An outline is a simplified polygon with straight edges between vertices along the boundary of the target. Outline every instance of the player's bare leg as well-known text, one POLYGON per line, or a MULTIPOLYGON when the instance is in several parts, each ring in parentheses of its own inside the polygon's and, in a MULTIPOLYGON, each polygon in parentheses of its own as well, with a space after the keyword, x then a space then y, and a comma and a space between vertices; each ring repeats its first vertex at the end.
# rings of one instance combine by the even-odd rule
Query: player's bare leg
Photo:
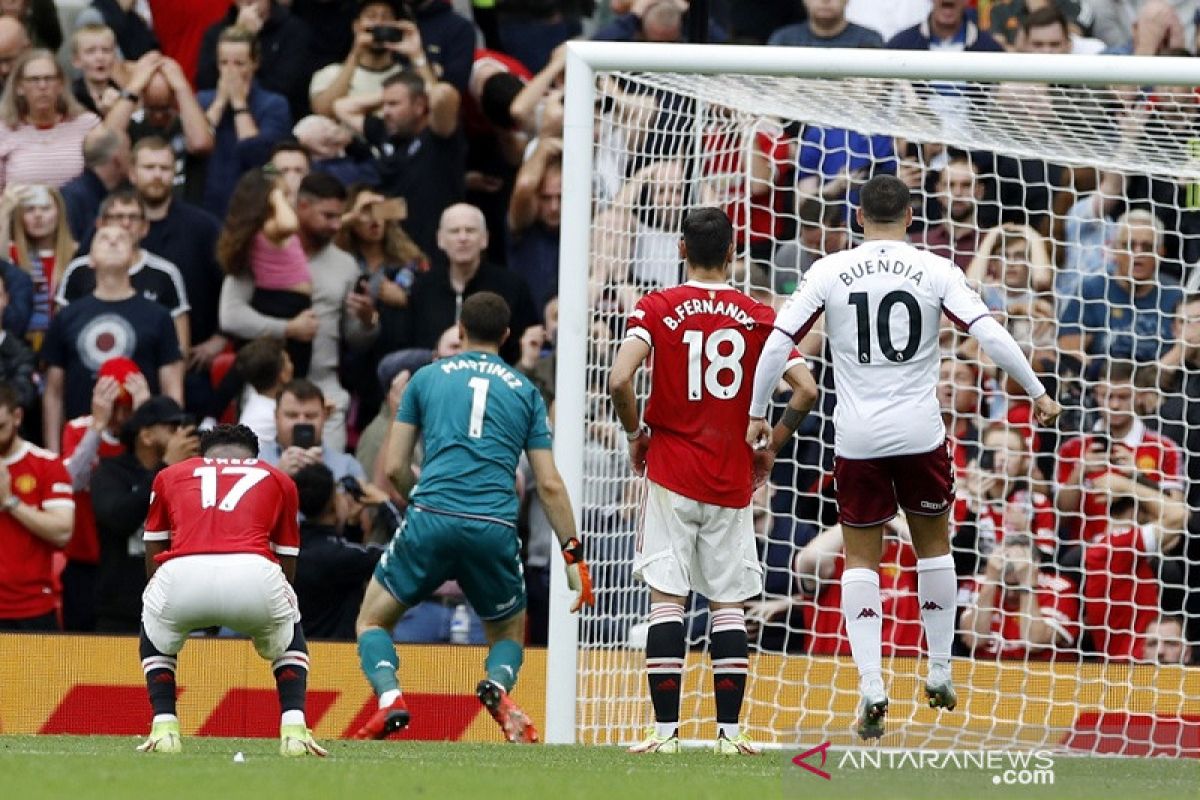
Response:
POLYGON ((175 676, 177 661, 176 656, 166 654, 157 649, 148 637, 146 630, 142 626, 139 643, 139 650, 151 705, 154 712, 151 732, 146 741, 137 748, 140 752, 177 753, 181 751, 180 727, 176 711, 177 690, 175 676))
POLYGON ((309 663, 307 645, 301 626, 298 622, 294 624, 292 639, 283 653, 272 661, 272 670, 276 680, 281 709, 280 752, 284 757, 301 757, 307 755, 322 757, 328 752, 315 741, 307 725, 305 711, 309 663))
POLYGON ((948 528, 948 513, 935 516, 926 516, 909 513, 907 520, 917 558, 918 593, 929 658, 929 670, 926 683, 926 694, 930 707, 952 710, 956 707, 957 697, 952 681, 950 666, 950 657, 954 634, 957 581, 953 558, 950 551, 948 528))
POLYGON ((762 752, 739 727, 740 712, 742 707, 748 670, 748 646, 743 602, 731 603, 710 602, 711 621, 710 638, 710 656, 712 660, 714 694, 718 731, 714 751, 719 754, 734 755, 757 755, 762 752))
POLYGON ((515 684, 523 658, 523 643, 525 635, 526 613, 522 611, 504 620, 482 622, 489 646, 489 650, 485 663, 487 677, 480 681, 476 688, 477 697, 500 726, 506 739, 513 743, 536 743, 540 739, 530 717, 508 696, 515 684))
POLYGON ((354 735, 354 739, 381 739, 406 727, 410 720, 410 715, 400 690, 397 674, 399 663, 398 655, 392 640, 391 631, 406 609, 394 596, 373 576, 367 587, 356 623, 357 641, 361 667, 378 698, 378 710, 354 735))
POLYGON ((687 599, 651 588, 651 602, 646 647, 646 667, 650 694, 656 722, 643 741, 629 748, 630 753, 676 753, 680 751, 678 732, 680 699, 686 648, 684 629, 684 604, 687 599))
POLYGON ((882 617, 878 569, 882 551, 883 525, 856 527, 842 523, 846 564, 842 577, 842 610, 853 657, 859 673, 861 697, 856 731, 862 739, 880 738, 884 732, 884 719, 888 710, 888 699, 881 675, 882 617))

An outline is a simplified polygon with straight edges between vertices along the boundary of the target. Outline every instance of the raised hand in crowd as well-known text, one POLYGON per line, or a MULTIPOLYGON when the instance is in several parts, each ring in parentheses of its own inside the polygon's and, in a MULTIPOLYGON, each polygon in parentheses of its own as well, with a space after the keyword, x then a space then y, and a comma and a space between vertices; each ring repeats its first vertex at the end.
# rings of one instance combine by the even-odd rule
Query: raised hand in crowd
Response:
POLYGON ((163 457, 164 464, 171 465, 199 455, 199 439, 194 425, 181 425, 170 435, 163 457))

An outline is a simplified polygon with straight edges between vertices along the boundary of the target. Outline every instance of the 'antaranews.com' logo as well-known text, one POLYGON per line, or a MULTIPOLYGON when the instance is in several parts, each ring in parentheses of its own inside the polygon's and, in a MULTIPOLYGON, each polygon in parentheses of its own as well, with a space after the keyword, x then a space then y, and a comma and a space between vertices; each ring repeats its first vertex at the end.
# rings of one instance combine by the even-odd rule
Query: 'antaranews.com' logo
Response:
MULTIPOLYGON (((984 750, 974 751, 935 750, 847 750, 833 756, 831 767, 841 770, 979 770, 991 773, 991 782, 996 785, 1025 786, 1054 784, 1054 755, 1048 751, 1039 750, 1033 751, 984 750)), ((791 758, 793 764, 824 780, 832 780, 832 774, 824 769, 830 757, 831 742, 825 742, 791 758)))

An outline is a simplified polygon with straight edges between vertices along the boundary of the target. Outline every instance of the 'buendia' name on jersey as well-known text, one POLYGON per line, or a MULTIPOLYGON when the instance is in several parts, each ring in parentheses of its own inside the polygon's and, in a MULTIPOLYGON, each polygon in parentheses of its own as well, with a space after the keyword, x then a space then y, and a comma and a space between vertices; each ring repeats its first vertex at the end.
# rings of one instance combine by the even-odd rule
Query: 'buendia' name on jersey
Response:
POLYGON ((509 369, 506 366, 489 361, 483 361, 466 359, 448 358, 438 364, 443 372, 448 374, 461 369, 467 369, 500 377, 510 388, 516 389, 523 385, 523 381, 509 369))
POLYGON ((668 329, 675 330, 688 316, 700 314, 723 315, 732 318, 739 324, 749 329, 753 329, 756 323, 753 317, 735 303, 712 299, 698 299, 687 300, 674 307, 674 317, 663 317, 663 323, 668 329))
POLYGON ((921 267, 896 260, 889 261, 882 258, 874 261, 868 260, 854 264, 849 271, 840 272, 839 277, 846 286, 852 285, 854 281, 867 275, 873 275, 879 273, 888 273, 905 277, 919 286, 923 275, 921 267))

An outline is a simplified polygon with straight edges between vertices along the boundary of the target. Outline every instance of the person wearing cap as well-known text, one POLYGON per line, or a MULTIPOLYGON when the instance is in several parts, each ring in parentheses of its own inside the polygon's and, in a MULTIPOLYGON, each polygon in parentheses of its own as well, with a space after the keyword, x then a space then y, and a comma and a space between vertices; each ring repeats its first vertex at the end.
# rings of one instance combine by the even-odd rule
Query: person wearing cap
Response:
POLYGON ((143 524, 149 509, 152 483, 157 473, 165 467, 199 454, 199 440, 182 407, 172 398, 159 396, 148 399, 136 409, 121 428, 120 441, 125 450, 117 456, 102 458, 91 480, 91 491, 100 548, 100 559, 96 590, 97 631, 114 633, 138 633, 140 624, 143 590, 146 582, 143 531, 143 524))
POLYGON ((90 492, 90 483, 100 459, 118 456, 126 450, 120 439, 121 429, 136 408, 150 398, 149 385, 134 361, 125 357, 113 357, 101 365, 92 395, 91 414, 71 419, 63 428, 61 456, 70 476, 75 496, 75 525, 73 537, 65 550, 67 562, 61 577, 63 592, 63 629, 69 631, 90 631, 95 629, 96 582, 100 555, 96 523, 90 492))
POLYGON ((48 449, 59 450, 63 420, 88 413, 98 368, 109 358, 122 355, 132 359, 146 378, 152 394, 162 394, 181 402, 183 363, 178 338, 169 312, 161 305, 144 297, 133 288, 129 274, 135 247, 131 234, 119 226, 109 225, 99 229, 92 242, 90 256, 96 279, 96 287, 93 293, 74 302, 56 315, 51 323, 41 353, 48 366, 43 397, 43 441, 48 449))

